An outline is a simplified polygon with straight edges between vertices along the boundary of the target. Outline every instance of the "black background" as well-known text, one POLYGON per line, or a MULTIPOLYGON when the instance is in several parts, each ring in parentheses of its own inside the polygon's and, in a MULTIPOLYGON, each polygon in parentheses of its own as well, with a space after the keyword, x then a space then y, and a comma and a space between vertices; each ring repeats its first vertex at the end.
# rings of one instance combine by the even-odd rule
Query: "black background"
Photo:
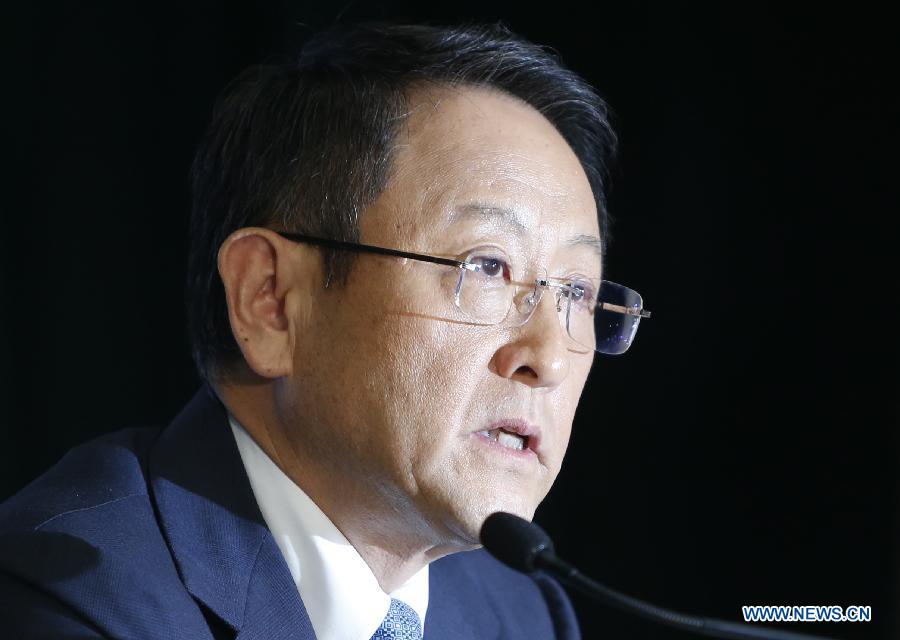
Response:
MULTIPOLYGON (((597 357, 577 418, 565 469, 537 518, 553 535, 560 553, 609 585, 668 607, 736 620, 742 604, 871 604, 874 620, 867 624, 786 625, 793 629, 850 638, 889 638, 900 634, 897 543, 898 289, 896 284, 897 66, 897 32, 887 14, 856 4, 826 9, 820 5, 677 8, 665 3, 574 5, 360 3, 325 8, 300 2, 143 4, 48 2, 7 15, 3 129, 6 151, 0 259, 0 453, 0 499, 13 494, 78 442, 127 426, 167 423, 198 385, 188 354, 182 298, 189 199, 186 172, 217 92, 244 66, 296 50, 309 33, 338 19, 503 20, 526 37, 559 50, 567 64, 595 84, 614 109, 623 152, 611 204, 616 222, 607 275, 641 291, 654 318, 643 323, 634 347, 624 358, 597 357)), ((574 597, 585 638, 685 638, 685 633, 664 630, 574 597)))

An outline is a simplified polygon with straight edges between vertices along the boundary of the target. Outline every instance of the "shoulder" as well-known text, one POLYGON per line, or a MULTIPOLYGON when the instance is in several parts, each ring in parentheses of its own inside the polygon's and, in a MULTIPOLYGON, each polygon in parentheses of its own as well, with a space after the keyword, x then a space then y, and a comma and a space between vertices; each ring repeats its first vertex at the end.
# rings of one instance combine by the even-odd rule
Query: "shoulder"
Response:
POLYGON ((147 611, 146 602, 175 605, 182 588, 156 518, 148 487, 146 468, 147 454, 159 435, 159 429, 124 429, 71 449, 57 464, 0 506, 0 600, 17 603, 15 611, 8 610, 1 616, 3 625, 32 632, 63 633, 86 629, 120 636, 124 629, 118 626, 128 617, 129 629, 141 628, 140 618, 160 615, 147 611))
POLYGON ((126 429, 101 437, 74 448, 51 468, 19 492, 0 505, 0 533, 39 530, 54 520, 83 511, 100 508, 133 497, 147 496, 145 465, 146 453, 159 434, 159 429, 126 429))
MULTIPOLYGON (((560 585, 551 577, 541 572, 526 574, 515 571, 501 563, 483 549, 453 554, 431 564, 431 570, 436 574, 432 584, 437 593, 433 594, 435 598, 446 597, 445 589, 453 589, 458 599, 471 599, 465 607, 485 607, 497 618, 504 637, 559 638, 574 640, 580 638, 576 617, 570 601, 560 585)), ((433 610, 429 604, 429 617, 433 610)))

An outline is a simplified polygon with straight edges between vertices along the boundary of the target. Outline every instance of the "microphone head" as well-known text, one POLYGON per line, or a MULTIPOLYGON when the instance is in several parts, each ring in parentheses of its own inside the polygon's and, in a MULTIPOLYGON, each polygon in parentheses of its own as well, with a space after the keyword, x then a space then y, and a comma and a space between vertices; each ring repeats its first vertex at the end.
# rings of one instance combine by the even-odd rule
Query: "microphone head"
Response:
POLYGON ((480 531, 481 542, 485 549, 500 561, 514 569, 524 572, 533 572, 536 568, 535 560, 544 553, 554 554, 553 544, 547 533, 537 525, 513 514, 502 512, 496 512, 487 517, 480 531))

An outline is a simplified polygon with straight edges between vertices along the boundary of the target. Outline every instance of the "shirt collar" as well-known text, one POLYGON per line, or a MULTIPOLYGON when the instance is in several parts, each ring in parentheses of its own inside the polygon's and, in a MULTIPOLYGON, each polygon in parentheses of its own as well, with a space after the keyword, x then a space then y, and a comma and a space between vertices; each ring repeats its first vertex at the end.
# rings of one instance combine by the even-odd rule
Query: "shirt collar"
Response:
POLYGON ((356 550, 330 520, 296 483, 287 477, 259 446, 234 417, 229 412, 229 423, 260 510, 286 562, 308 613, 317 637, 323 640, 369 640, 384 619, 392 597, 407 603, 419 616, 423 629, 428 602, 428 565, 424 567, 389 595, 383 591, 371 570, 356 550))

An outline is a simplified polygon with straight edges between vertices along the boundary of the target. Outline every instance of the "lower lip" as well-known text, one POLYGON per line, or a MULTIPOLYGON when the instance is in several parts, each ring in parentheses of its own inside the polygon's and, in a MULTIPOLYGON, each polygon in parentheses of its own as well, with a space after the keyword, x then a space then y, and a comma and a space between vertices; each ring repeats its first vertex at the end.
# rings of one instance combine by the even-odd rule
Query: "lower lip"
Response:
POLYGON ((509 448, 502 445, 490 437, 477 432, 473 434, 479 442, 487 446, 497 454, 509 456, 511 459, 527 461, 528 460, 537 460, 537 454, 531 449, 526 447, 520 450, 509 448))

